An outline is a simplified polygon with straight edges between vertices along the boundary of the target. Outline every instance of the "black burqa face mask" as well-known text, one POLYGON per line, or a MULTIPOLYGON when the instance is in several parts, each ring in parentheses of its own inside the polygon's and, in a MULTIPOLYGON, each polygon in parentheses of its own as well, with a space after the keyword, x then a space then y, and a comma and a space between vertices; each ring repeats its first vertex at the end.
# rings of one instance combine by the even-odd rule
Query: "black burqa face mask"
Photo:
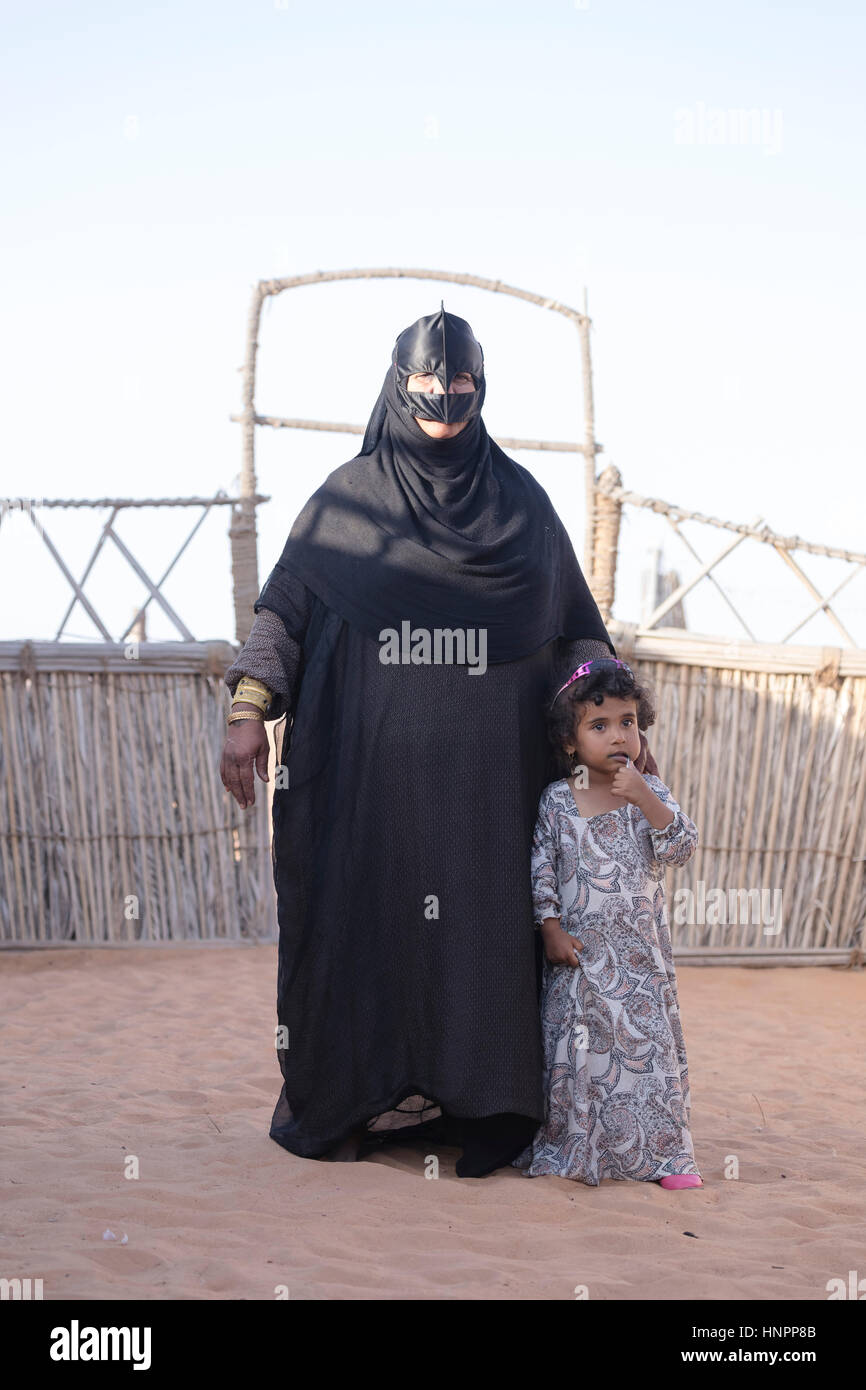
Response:
POLYGON ((488 664, 526 657, 556 638, 597 638, 613 648, 566 531, 545 492, 526 468, 509 458, 489 436, 480 414, 485 388, 482 351, 467 322, 442 310, 420 319, 400 334, 358 456, 334 470, 303 507, 254 608, 269 607, 291 622, 293 610, 284 575, 294 574, 331 609, 372 639, 408 620, 415 628, 485 629, 488 664), (465 418, 465 427, 451 438, 433 439, 418 424, 418 413, 450 423, 465 418), (445 389, 438 395, 405 390, 409 374, 431 370, 445 389), (458 371, 471 371, 477 390, 449 395, 447 389, 458 371))
POLYGON ((483 351, 466 320, 445 311, 443 302, 438 313, 419 319, 398 336, 392 355, 397 395, 407 414, 448 423, 456 423, 480 414, 485 392, 483 351), (441 385, 442 391, 438 393, 408 390, 408 378, 415 374, 432 374, 441 385), (464 373, 471 374, 475 387, 473 391, 450 391, 455 379, 464 373))

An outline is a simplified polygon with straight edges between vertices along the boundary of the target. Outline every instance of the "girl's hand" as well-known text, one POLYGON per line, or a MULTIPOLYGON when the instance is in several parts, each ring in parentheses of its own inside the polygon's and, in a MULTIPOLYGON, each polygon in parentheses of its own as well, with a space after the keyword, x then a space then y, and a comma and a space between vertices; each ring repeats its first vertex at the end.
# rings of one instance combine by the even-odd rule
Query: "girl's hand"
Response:
POLYGON ((551 965, 568 965, 575 969, 578 964, 578 952, 583 943, 572 936, 559 925, 556 930, 548 929, 543 932, 544 947, 547 960, 551 965))
POLYGON ((640 808, 653 828, 662 829, 669 825, 675 818, 674 812, 656 794, 631 763, 619 767, 611 783, 611 791, 640 808))
POLYGON ((611 784, 611 791, 632 804, 639 805, 646 800, 649 789, 641 774, 631 762, 618 767, 611 784))

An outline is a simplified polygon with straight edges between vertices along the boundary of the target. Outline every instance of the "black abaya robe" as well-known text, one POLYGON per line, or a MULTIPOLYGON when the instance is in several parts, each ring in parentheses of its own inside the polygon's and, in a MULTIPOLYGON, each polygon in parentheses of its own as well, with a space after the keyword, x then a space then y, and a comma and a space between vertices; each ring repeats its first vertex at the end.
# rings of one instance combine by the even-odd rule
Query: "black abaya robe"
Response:
POLYGON ((269 1134, 293 1154, 320 1157, 363 1122, 380 1132, 408 1119, 395 1111, 405 1101, 417 1119, 440 1109, 467 1132, 485 1116, 524 1117, 511 1146, 516 1153, 544 1117, 542 1046, 537 998, 540 949, 531 906, 530 847, 539 794, 554 775, 542 711, 567 646, 557 639, 527 656, 472 674, 469 665, 393 665, 380 662, 380 644, 347 622, 281 565, 276 566, 256 605, 278 611, 302 653, 284 762, 289 785, 273 790, 273 851, 279 925, 277 1014, 287 1046, 278 1052, 284 1082, 269 1134))
POLYGON ((274 865, 279 921, 278 1018, 286 1044, 279 1053, 285 1083, 270 1127, 272 1137, 298 1155, 320 1156, 361 1124, 387 1127, 407 1099, 415 1116, 437 1106, 465 1148, 458 1176, 479 1175, 520 1152, 543 1117, 541 1036, 536 997, 540 954, 532 917, 529 856, 538 798, 553 775, 542 710, 559 669, 560 637, 610 642, 564 526, 536 479, 489 438, 480 412, 486 392, 482 349, 467 323, 443 307, 400 333, 358 456, 332 471, 295 519, 281 557, 255 605, 278 613, 303 657, 287 759, 288 787, 274 786, 274 865), (470 664, 386 664, 381 660, 384 629, 448 629, 483 638, 488 664, 482 675, 470 664), (434 439, 417 416, 464 423, 458 434, 434 439), (440 393, 408 390, 415 373, 437 376, 440 393))

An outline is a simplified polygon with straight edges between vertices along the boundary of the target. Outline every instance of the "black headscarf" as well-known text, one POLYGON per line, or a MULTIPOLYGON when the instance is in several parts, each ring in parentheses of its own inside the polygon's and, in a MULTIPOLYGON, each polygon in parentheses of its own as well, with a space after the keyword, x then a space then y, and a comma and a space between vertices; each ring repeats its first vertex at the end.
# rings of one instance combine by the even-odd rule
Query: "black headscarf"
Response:
POLYGON ((546 494, 527 469, 508 457, 489 437, 480 414, 485 389, 483 355, 468 323, 442 310, 418 321, 400 335, 358 455, 333 471, 305 505, 292 527, 281 557, 255 605, 279 610, 280 568, 292 573, 348 622, 378 641, 383 628, 397 629, 408 619, 414 628, 487 629, 487 662, 504 662, 528 656, 557 637, 610 639, 563 525, 546 494), (446 392, 457 372, 470 371, 477 389, 447 397, 406 391, 407 376, 418 371, 433 372, 446 392), (450 420, 469 418, 453 438, 433 439, 422 430, 415 415, 444 419, 443 406, 450 420))

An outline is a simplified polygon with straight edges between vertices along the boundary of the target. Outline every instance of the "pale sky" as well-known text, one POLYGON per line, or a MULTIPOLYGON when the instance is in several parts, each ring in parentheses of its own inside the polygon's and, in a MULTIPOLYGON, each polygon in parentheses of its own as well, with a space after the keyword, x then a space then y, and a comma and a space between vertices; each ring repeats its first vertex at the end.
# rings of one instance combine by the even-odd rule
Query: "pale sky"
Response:
MULTIPOLYGON (((3 494, 11 496, 181 496, 234 488, 240 460, 239 376, 250 291, 256 280, 324 268, 395 265, 476 272, 580 306, 586 286, 593 329, 597 435, 629 488, 693 508, 864 551, 863 325, 866 320, 863 67, 866 15, 861 4, 678 4, 569 0, 418 4, 216 0, 118 4, 4 5, 2 54, 3 494)), ((478 291, 413 281, 369 282, 293 290, 268 305, 260 339, 259 412, 366 422, 399 331, 440 304, 470 320, 486 352, 485 419, 491 434, 582 438, 577 333, 559 316, 478 291)), ((259 573, 263 583, 302 504, 332 469, 357 452, 356 437, 258 431, 259 489, 273 498, 260 512, 259 573)), ((21 514, 0 526, 1 638, 53 638, 70 593, 32 527, 21 514)), ((233 637, 225 509, 207 520, 165 590, 197 638, 233 637)), ((761 640, 780 640, 813 601, 768 547, 746 542, 717 573, 761 640)), ((654 544, 683 576, 695 565, 663 519, 626 509, 615 617, 638 621, 640 573, 654 544)), ((159 574, 197 513, 129 513, 118 528, 148 571, 159 574)), ((582 552, 582 462, 573 455, 515 455, 539 477, 582 552)), ((99 561, 86 590, 116 636, 142 598, 141 588, 118 555, 99 561)), ((81 570, 107 513, 46 511, 44 525, 73 569, 81 570)), ((738 636, 736 622, 705 582, 685 604, 694 631, 738 636)), ((861 572, 840 595, 837 610, 859 646, 866 646, 866 579, 861 572)), ((849 572, 842 562, 796 556, 825 593, 849 572)), ((684 530, 704 559, 723 547, 728 534, 690 524, 684 530)), ((794 641, 837 645, 837 629, 819 616, 794 641)), ((78 607, 67 632, 91 640, 96 632, 78 607)), ((168 622, 154 613, 148 634, 170 639, 168 622)))

